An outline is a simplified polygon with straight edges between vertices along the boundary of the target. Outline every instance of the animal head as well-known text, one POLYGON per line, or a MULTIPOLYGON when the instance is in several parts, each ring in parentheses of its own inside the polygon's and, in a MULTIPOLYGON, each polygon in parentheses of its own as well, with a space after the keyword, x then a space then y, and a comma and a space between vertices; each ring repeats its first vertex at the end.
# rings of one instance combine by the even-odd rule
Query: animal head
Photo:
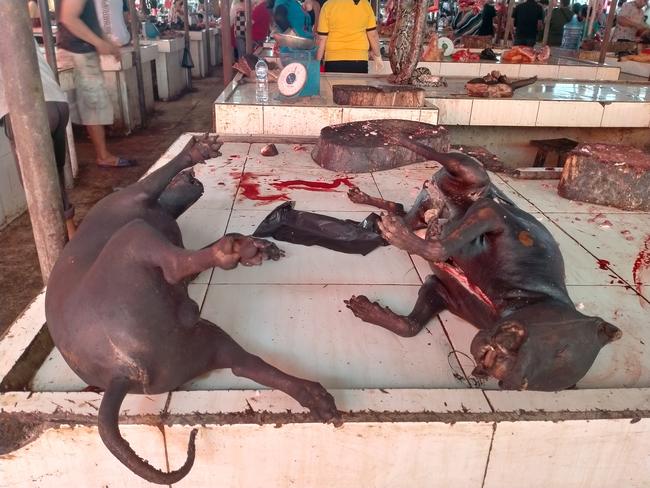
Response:
POLYGON ((191 168, 176 175, 161 194, 158 200, 159 204, 169 212, 172 216, 177 217, 184 212, 202 196, 204 189, 203 185, 199 180, 195 178, 194 171, 191 168))
POLYGON ((538 322, 528 326, 521 320, 504 320, 491 330, 482 330, 474 338, 471 345, 471 351, 477 364, 473 374, 477 376, 491 376, 499 380, 500 386, 505 389, 525 389, 547 391, 556 391, 572 387, 586 374, 603 346, 620 338, 622 334, 617 327, 597 317, 587 317, 580 314, 569 319, 538 322))

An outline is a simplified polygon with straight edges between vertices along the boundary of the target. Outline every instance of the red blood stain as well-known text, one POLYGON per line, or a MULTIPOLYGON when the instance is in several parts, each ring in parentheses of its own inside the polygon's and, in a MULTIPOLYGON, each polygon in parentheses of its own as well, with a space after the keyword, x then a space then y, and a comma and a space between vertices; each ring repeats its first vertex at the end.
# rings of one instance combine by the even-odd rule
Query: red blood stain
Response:
MULTIPOLYGON (((264 201, 275 201, 290 200, 288 194, 283 192, 269 195, 263 195, 260 191, 260 186, 256 179, 257 176, 271 176, 267 174, 256 174, 249 172, 240 173, 232 171, 231 176, 240 180, 241 195, 251 200, 264 201)), ((270 184, 277 190, 283 190, 294 189, 312 191, 330 191, 335 189, 342 185, 352 187, 356 186, 347 178, 337 178, 331 182, 296 180, 279 181, 270 184)))
POLYGON ((599 268, 603 270, 607 270, 610 263, 608 260, 602 259, 598 259, 597 262, 599 268))
POLYGON ((273 187, 279 190, 290 189, 296 189, 312 191, 329 191, 338 187, 342 184, 351 188, 355 186, 348 178, 337 178, 331 182, 296 180, 279 181, 278 183, 272 183, 273 187))
POLYGON ((641 293, 642 284, 640 274, 640 272, 646 269, 650 266, 650 234, 648 234, 644 241, 644 245, 643 249, 639 252, 633 265, 633 279, 635 287, 637 292, 641 293))
POLYGON ((230 175, 240 180, 240 187, 242 196, 251 200, 264 201, 275 201, 288 200, 289 198, 287 194, 265 195, 261 195, 259 185, 256 180, 256 175, 249 172, 240 173, 234 172, 230 175))
POLYGON ((304 146, 300 144, 294 144, 293 147, 293 151, 299 152, 300 151, 306 151, 307 148, 304 146))

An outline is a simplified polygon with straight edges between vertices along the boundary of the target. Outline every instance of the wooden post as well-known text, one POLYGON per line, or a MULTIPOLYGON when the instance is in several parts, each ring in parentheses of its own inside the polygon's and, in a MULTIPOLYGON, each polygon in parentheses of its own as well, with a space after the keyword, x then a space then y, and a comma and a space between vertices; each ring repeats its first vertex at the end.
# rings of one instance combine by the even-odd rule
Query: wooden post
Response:
POLYGON ((233 57, 231 37, 230 10, 229 0, 220 0, 221 16, 222 57, 223 61, 223 81, 225 86, 233 79, 233 70, 232 66, 233 62, 233 57))
POLYGON ((252 24, 252 0, 245 0, 246 30, 245 37, 246 35, 246 53, 249 54, 253 52, 252 24))
POLYGON ((147 116, 145 98, 140 46, 139 29, 140 25, 139 21, 138 12, 135 6, 135 0, 128 0, 131 28, 131 34, 134 51, 134 62, 136 73, 136 77, 138 92, 138 98, 141 115, 141 126, 145 128, 147 116))
POLYGON ((206 75, 209 75, 211 68, 211 44, 209 24, 209 1, 205 0, 203 5, 204 15, 204 19, 206 39, 205 50, 207 55, 206 64, 206 75))
POLYGON ((593 27, 597 13, 600 7, 600 0, 590 0, 589 3, 591 10, 589 18, 589 21, 587 33, 587 37, 590 38, 593 31, 593 27))
POLYGON ((37 57, 34 48, 33 34, 25 0, 1 0, 0 5, 0 18, 12 20, 5 23, 3 34, 0 38, 0 61, 3 71, 3 91, 12 95, 6 98, 23 182, 43 280, 46 285, 52 269, 65 243, 65 230, 61 194, 43 92, 37 57))
POLYGON ((506 23, 506 27, 504 35, 504 45, 506 45, 509 40, 511 31, 514 23, 512 18, 512 14, 515 8, 516 0, 509 0, 506 23))
POLYGON ((548 11, 546 16, 543 34, 542 45, 548 45, 548 39, 550 28, 550 24, 552 13, 554 9, 557 5, 557 0, 551 0, 548 11))
POLYGON ((608 47, 611 37, 614 18, 615 17, 617 0, 611 0, 610 7, 607 17, 607 23, 605 31, 605 37, 602 44, 599 59, 599 64, 604 64, 607 52, 608 47))

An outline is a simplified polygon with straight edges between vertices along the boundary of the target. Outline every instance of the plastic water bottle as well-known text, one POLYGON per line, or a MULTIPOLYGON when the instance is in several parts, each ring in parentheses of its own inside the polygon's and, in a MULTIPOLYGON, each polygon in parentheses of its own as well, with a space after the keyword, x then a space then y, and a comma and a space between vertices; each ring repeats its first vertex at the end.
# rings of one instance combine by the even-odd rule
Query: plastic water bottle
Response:
POLYGON ((563 30, 563 34, 561 47, 562 49, 575 50, 579 49, 581 43, 584 24, 579 22, 575 14, 571 21, 565 24, 563 30))
POLYGON ((269 98, 268 89, 268 68, 267 64, 264 60, 260 58, 255 66, 256 80, 256 101, 259 103, 263 103, 267 102, 269 98))

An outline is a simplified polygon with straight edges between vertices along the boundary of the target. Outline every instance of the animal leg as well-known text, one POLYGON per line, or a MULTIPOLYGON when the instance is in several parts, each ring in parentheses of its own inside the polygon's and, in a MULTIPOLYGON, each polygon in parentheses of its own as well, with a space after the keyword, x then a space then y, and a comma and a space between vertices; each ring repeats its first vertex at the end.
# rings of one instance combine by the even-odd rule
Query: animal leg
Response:
POLYGON ((296 377, 283 372, 269 364, 257 356, 246 351, 225 332, 214 324, 206 320, 201 319, 198 324, 186 333, 190 336, 182 340, 183 359, 178 363, 182 365, 186 377, 176 383, 181 384, 194 377, 214 369, 230 368, 235 375, 245 377, 271 388, 281 390, 296 400, 303 406, 309 409, 317 419, 327 422, 340 423, 339 414, 333 398, 319 383, 296 377))
POLYGON ((110 261, 112 253, 122 257, 126 253, 153 267, 157 267, 161 269, 166 280, 171 284, 177 284, 209 268, 218 267, 225 269, 232 269, 239 263, 246 265, 258 265, 265 259, 278 259, 283 254, 276 246, 268 241, 236 235, 227 235, 212 245, 197 251, 185 249, 174 245, 155 228, 143 220, 136 219, 125 226, 109 240, 102 252, 110 261))
POLYGON ((405 215, 404 207, 402 204, 371 196, 364 192, 359 188, 355 186, 350 189, 347 194, 349 199, 353 202, 359 204, 364 204, 376 207, 401 216, 405 215))
POLYGON ((400 218, 389 214, 382 217, 378 224, 383 237, 391 244, 411 254, 416 254, 431 262, 438 262, 445 261, 465 246, 482 235, 493 233, 502 232, 505 225, 498 211, 497 204, 491 200, 483 199, 471 206, 463 217, 453 224, 445 238, 424 240, 412 233, 400 218))
POLYGON ((376 302, 370 302, 366 296, 354 296, 345 302, 346 306, 351 309, 355 316, 365 321, 382 327, 403 337, 413 337, 436 315, 446 308, 446 303, 439 291, 442 284, 435 276, 431 275, 427 279, 419 291, 417 300, 413 309, 409 315, 400 315, 392 311, 389 307, 385 307, 376 302))
POLYGON ((206 135, 202 137, 194 137, 189 146, 175 157, 169 162, 141 180, 123 191, 132 192, 136 194, 142 194, 146 200, 157 200, 165 189, 176 175, 182 171, 208 159, 219 155, 219 149, 222 144, 206 135))

